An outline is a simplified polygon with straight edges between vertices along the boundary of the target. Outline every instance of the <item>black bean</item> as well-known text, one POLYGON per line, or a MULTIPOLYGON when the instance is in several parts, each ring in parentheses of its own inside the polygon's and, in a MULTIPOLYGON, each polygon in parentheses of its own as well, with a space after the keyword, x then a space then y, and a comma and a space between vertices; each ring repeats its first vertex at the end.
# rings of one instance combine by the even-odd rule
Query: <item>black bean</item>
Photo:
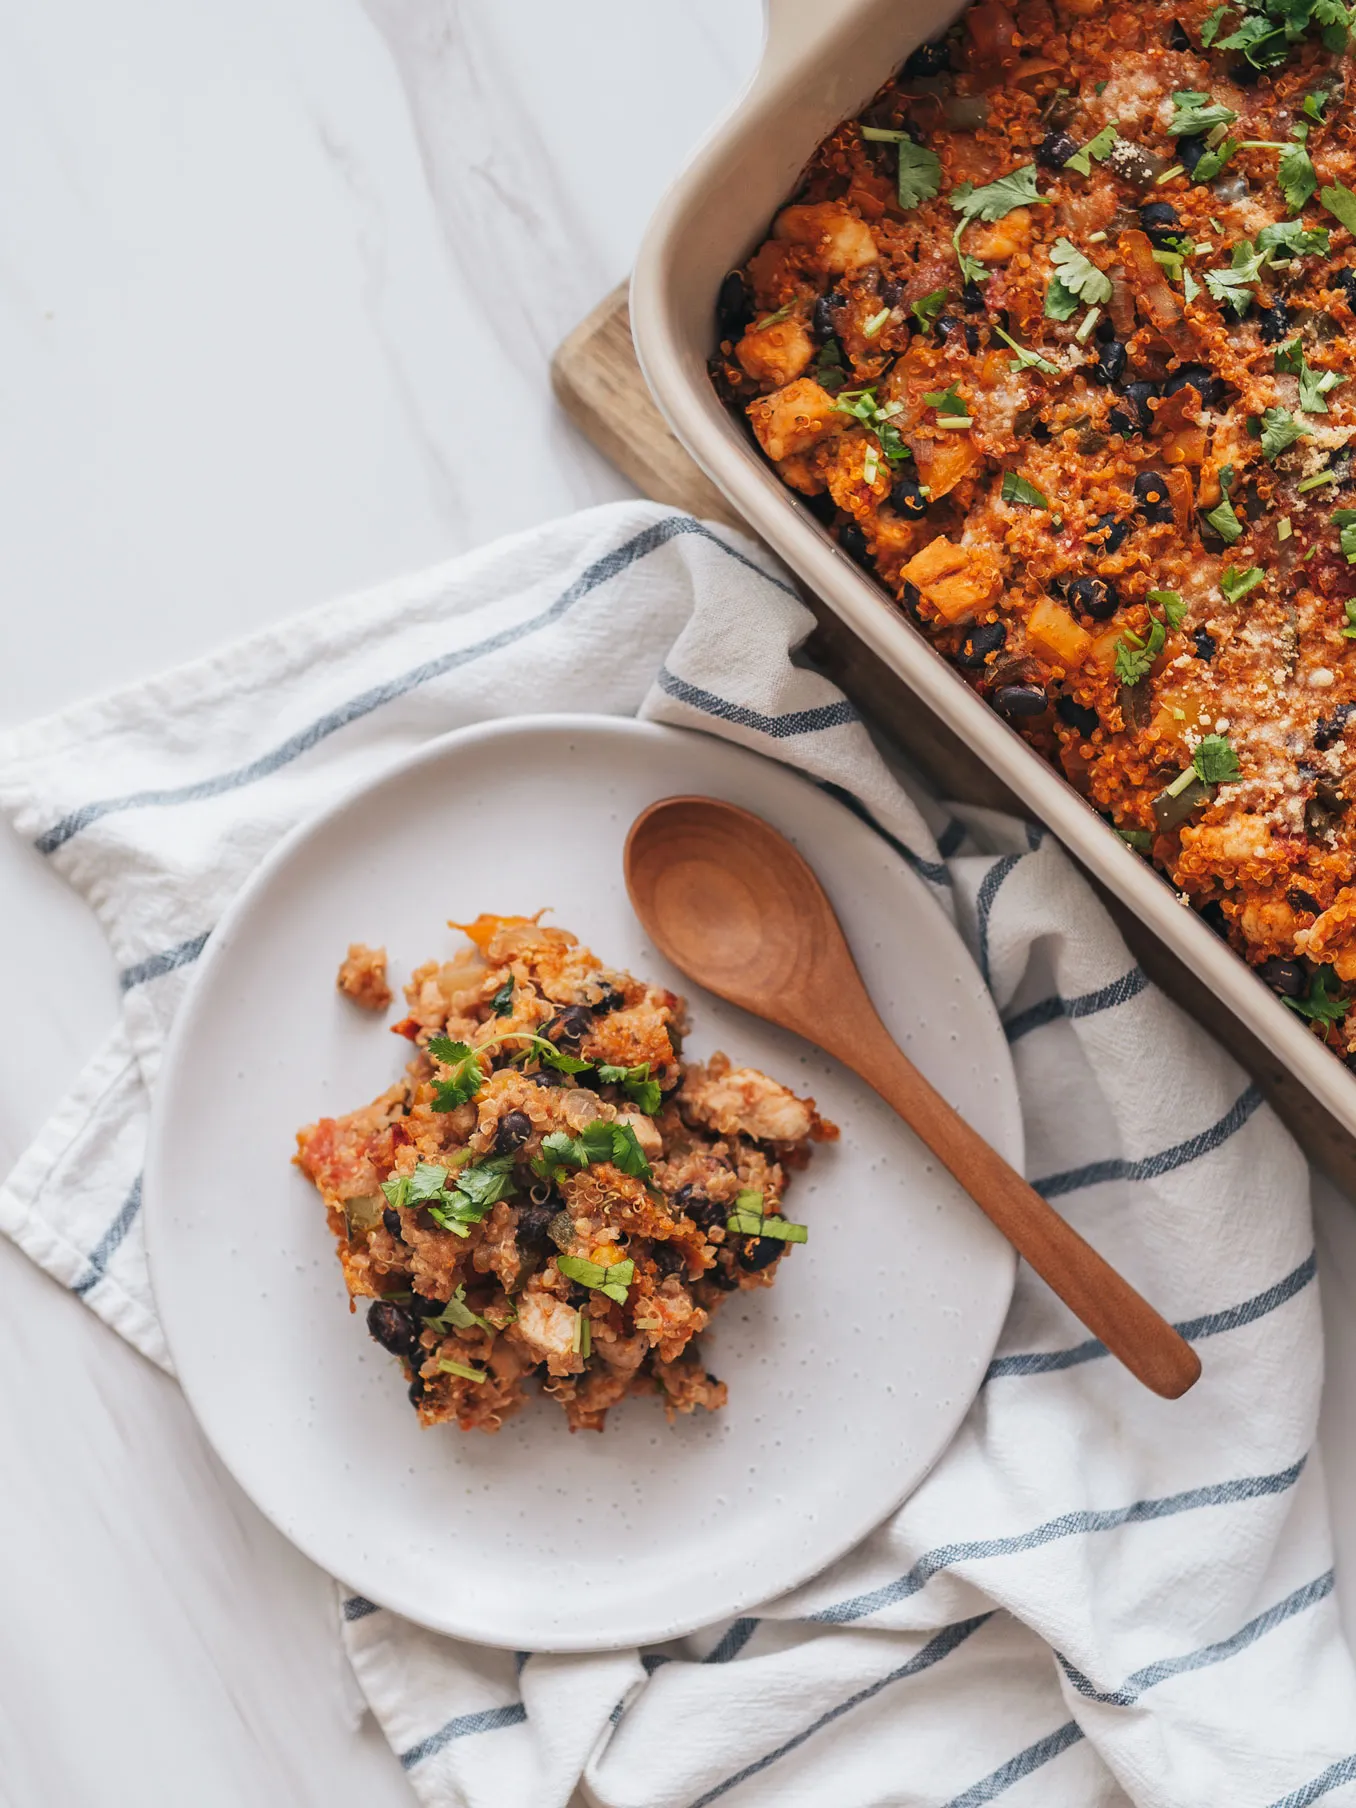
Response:
POLYGON ((846 554, 858 564, 865 566, 870 563, 870 554, 865 536, 860 526, 854 521, 848 521, 838 531, 838 542, 846 554))
POLYGON ((494 1146, 497 1153, 508 1154, 522 1147, 532 1134, 533 1126, 530 1118, 522 1111, 512 1110, 498 1120, 494 1146))
POLYGON ((1257 85, 1261 78, 1261 71, 1245 59, 1239 59, 1230 66, 1229 75, 1235 84, 1241 87, 1252 87, 1257 85))
POLYGON ((895 478, 890 497, 891 506, 900 514, 917 517, 924 515, 928 507, 927 499, 917 478, 909 472, 903 472, 895 478))
POLYGON ((384 1348, 397 1355, 408 1356, 419 1346, 419 1330, 413 1315, 401 1305, 383 1301, 375 1301, 367 1312, 367 1324, 370 1335, 384 1348))
POLYGON ((1348 267, 1336 272, 1336 281, 1345 293, 1350 309, 1356 313, 1356 268, 1348 267))
POLYGON ((679 1188, 673 1196, 673 1203, 702 1229, 709 1229, 717 1225, 724 1225, 730 1211, 729 1207, 712 1199, 698 1187, 691 1183, 679 1188))
POLYGON ((1057 715, 1084 737, 1090 737, 1099 725, 1099 718, 1095 710, 1080 704, 1069 695, 1061 695, 1056 699, 1055 707, 1057 715))
POLYGON ((1089 373, 1095 382, 1108 386, 1116 383, 1124 373, 1127 362, 1127 352, 1124 343, 1113 340, 1099 346, 1096 362, 1089 373))
POLYGON ((740 271, 732 271, 724 279, 719 290, 716 308, 718 329, 722 339, 739 339, 753 317, 754 309, 752 292, 745 276, 740 271))
POLYGON ((1119 606, 1118 591, 1110 581, 1090 575, 1080 575, 1068 583, 1065 593, 1068 606, 1077 612, 1089 615, 1095 620, 1105 620, 1115 614, 1119 606))
POLYGON ((898 281, 890 280, 881 284, 879 288, 880 301, 887 307, 893 308, 899 305, 903 299, 904 289, 903 284, 898 281))
POLYGON ((801 500, 808 511, 826 527, 832 524, 836 514, 836 504, 830 492, 826 490, 814 495, 802 495, 801 500))
POLYGON ((1070 158, 1076 154, 1079 147, 1075 140, 1066 132, 1057 130, 1048 133, 1036 151, 1036 162, 1047 168, 1058 170, 1064 168, 1070 158))
POLYGON ((979 329, 973 322, 965 322, 964 327, 964 333, 967 349, 972 354, 977 354, 980 348, 979 329))
POLYGON ((686 1270, 687 1262, 682 1250, 670 1243, 661 1241, 653 1243, 651 1251, 652 1257, 660 1273, 666 1275, 681 1273, 686 1270))
POLYGON ((903 585, 900 600, 906 610, 915 622, 921 622, 921 593, 917 586, 905 579, 903 585))
POLYGON ((1102 553, 1113 554, 1119 550, 1130 532, 1130 521, 1117 518, 1114 514, 1106 513, 1098 518, 1093 533, 1087 536, 1088 543, 1102 553))
POLYGON ((721 1268, 715 1268, 708 1271, 703 1278, 722 1291, 730 1291, 737 1290, 739 1283, 737 1278, 727 1274, 721 1268))
POLYGON ((546 1251, 553 1250, 555 1246, 549 1232, 550 1225, 562 1208, 562 1199, 554 1193, 543 1202, 531 1201, 518 1207, 516 1238, 520 1250, 546 1251))
POLYGON ((948 312, 943 312, 937 318, 935 324, 935 330, 942 338, 946 338, 960 323, 956 316, 948 312))
POLYGON ((416 1373, 410 1383, 407 1391, 410 1402, 417 1405, 423 1400, 426 1389, 423 1377, 416 1373))
POLYGON ((770 1237, 749 1237, 737 1257, 741 1267, 748 1271, 757 1271, 767 1268, 782 1254, 786 1246, 783 1240, 770 1237))
POLYGON ((1108 427, 1112 433, 1127 437, 1131 436, 1136 429, 1135 424, 1128 415, 1118 408, 1112 408, 1108 416, 1108 427))
POLYGON ((576 1306, 586 1304, 589 1298, 589 1289, 578 1282, 571 1282, 566 1295, 567 1302, 576 1306))
POLYGON ((1030 425, 1029 431, 1032 438, 1039 442, 1048 442, 1052 436, 1052 430, 1044 420, 1037 418, 1030 425))
POLYGON ((564 1050, 576 1052, 592 1028, 593 1011, 588 1007, 580 1005, 569 1005, 560 1010, 557 1015, 546 1023, 540 1033, 564 1050))
POLYGON ((382 1214, 382 1220, 385 1227, 393 1238, 399 1241, 403 1240, 402 1223, 398 1209, 387 1207, 382 1214))
POLYGON ((979 626, 965 633, 956 657, 958 663, 967 668, 978 669, 983 667, 988 656, 1002 650, 1006 643, 1007 631, 1004 623, 996 622, 979 626))
POLYGON ((436 1317, 441 1315, 446 1307, 446 1302, 421 1295, 416 1292, 411 1295, 409 1310, 421 1317, 436 1317))
POLYGON ((1229 931, 1228 920, 1219 901, 1212 899, 1200 907, 1199 913, 1208 926, 1217 936, 1227 941, 1229 931))
POLYGON ((951 69, 950 47, 945 40, 920 44, 904 62, 901 73, 906 78, 929 77, 945 73, 951 69))
POLYGON ((977 283, 972 280, 967 280, 962 291, 962 305, 967 313, 981 313, 985 311, 985 300, 983 291, 977 283))
POLYGON ((1148 404, 1151 398, 1156 398, 1158 394, 1157 385, 1150 381, 1136 380, 1125 385, 1121 393, 1125 400, 1133 405, 1134 417, 1141 432, 1149 432, 1153 425, 1153 413, 1148 404))
POLYGON ((1138 473, 1133 484, 1133 492, 1139 511, 1148 522, 1161 524, 1172 521, 1172 512, 1169 489, 1162 474, 1151 470, 1138 473))
POLYGON ((624 992, 607 981, 599 980, 598 983, 601 989, 601 996, 598 1002, 592 1007, 596 1015, 605 1015, 624 1007, 626 1001, 624 992))
POLYGON ((1259 974, 1272 989, 1283 997, 1300 997, 1306 989, 1307 977, 1301 962, 1290 959, 1274 957, 1262 963, 1258 969, 1259 974))
POLYGON ((1314 745, 1317 750, 1325 750, 1343 738, 1344 728, 1349 717, 1356 709, 1356 703, 1345 703, 1338 706, 1330 717, 1320 718, 1316 724, 1314 735, 1314 745))
POLYGON ((1183 365, 1165 381, 1162 392, 1164 396, 1171 396, 1189 385, 1195 388, 1205 406, 1214 407, 1221 401, 1224 391, 1224 383, 1208 366, 1194 363, 1183 365))
POLYGON ((1095 326, 1095 339, 1100 344, 1104 344, 1115 338, 1117 328, 1114 321, 1109 314, 1103 314, 1095 326))
POLYGON ((1216 650, 1217 644, 1208 630, 1204 628, 1198 628, 1192 633, 1197 657, 1206 662, 1211 661, 1216 650))
POLYGON ((1259 322, 1260 337, 1265 344, 1278 344, 1289 337, 1291 329, 1291 323, 1288 310, 1283 302, 1278 302, 1274 305, 1261 310, 1259 322))
POLYGON ((1174 19, 1171 24, 1168 39, 1168 47, 1175 51, 1184 51, 1191 49, 1191 42, 1183 26, 1178 20, 1174 19))
POLYGON ((846 297, 840 293, 832 291, 819 297, 815 302, 812 314, 812 324, 815 335, 821 340, 825 340, 833 336, 837 330, 833 312, 845 305, 846 297))
POLYGON ((1177 235, 1182 225, 1176 208, 1166 201, 1150 201, 1139 207, 1139 221, 1141 227, 1154 245, 1159 248, 1167 248, 1167 241, 1177 235))
POLYGON ((1197 164, 1206 153, 1207 147, 1205 138, 1202 134, 1180 137, 1176 142, 1176 154, 1189 176, 1194 176, 1197 164))
POLYGON ((1015 684, 1000 687, 994 695, 994 704, 1000 712, 1010 717, 1032 717, 1042 714, 1048 706, 1047 694, 1042 686, 1030 684, 1015 684))

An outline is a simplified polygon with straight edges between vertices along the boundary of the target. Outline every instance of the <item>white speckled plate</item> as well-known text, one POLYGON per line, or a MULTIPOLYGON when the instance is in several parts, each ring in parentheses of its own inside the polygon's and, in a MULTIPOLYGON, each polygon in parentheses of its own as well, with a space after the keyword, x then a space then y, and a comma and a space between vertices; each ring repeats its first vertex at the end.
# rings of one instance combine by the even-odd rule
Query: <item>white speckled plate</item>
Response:
POLYGON ((582 1650, 657 1641, 742 1611, 801 1582, 852 1546, 906 1496, 941 1452, 977 1389, 1001 1326, 1013 1282, 1013 1253, 891 1113, 848 1072, 798 1040, 690 987, 649 946, 626 898, 620 861, 627 827, 644 805, 675 792, 715 794, 758 812, 793 838, 821 875, 887 1025, 938 1087, 1017 1166, 1022 1156, 1019 1108, 1005 1038, 975 967, 922 881, 852 813, 788 770, 713 738, 624 719, 524 718, 457 733, 429 746, 288 838, 246 887, 212 937, 165 1057, 146 1172, 146 1216, 154 1287, 179 1378, 215 1449, 254 1502, 308 1555, 365 1597, 446 1634, 522 1650, 582 1650), (728 1409, 667 1425, 657 1400, 637 1398, 612 1411, 605 1434, 571 1434, 553 1404, 538 1400, 494 1436, 418 1427, 399 1368, 351 1313, 317 1194, 290 1163, 298 1125, 363 1104, 398 1076, 408 1047, 336 994, 334 972, 350 939, 388 946, 395 981, 461 942, 445 920, 544 906, 602 957, 688 994, 695 1056, 721 1048, 812 1094, 844 1134, 794 1180, 789 1205, 811 1236, 783 1265, 775 1288, 733 1298, 704 1337, 706 1361, 730 1386, 728 1409))

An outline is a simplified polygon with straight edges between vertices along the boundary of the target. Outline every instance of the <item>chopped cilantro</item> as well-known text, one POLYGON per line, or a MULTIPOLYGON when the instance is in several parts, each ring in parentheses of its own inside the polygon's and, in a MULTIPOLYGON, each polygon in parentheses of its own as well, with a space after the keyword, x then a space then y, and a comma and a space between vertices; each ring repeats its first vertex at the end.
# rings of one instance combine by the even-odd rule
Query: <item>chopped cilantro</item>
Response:
POLYGON ((1091 175, 1091 158, 1103 163, 1110 154, 1118 138, 1115 122, 1102 128, 1087 145, 1066 159, 1064 167, 1073 169, 1086 176, 1091 175))
POLYGON ((1174 630, 1180 627, 1185 616, 1186 606, 1180 593, 1173 590, 1150 590, 1147 594, 1147 601, 1162 607, 1166 624, 1174 630))
POLYGON ((1236 602, 1264 581, 1265 573, 1261 567, 1254 566, 1241 570, 1229 565, 1222 574, 1219 587, 1227 601, 1236 602))
POLYGON ((651 1078, 649 1061, 629 1067, 601 1064, 596 1071, 602 1083, 620 1085, 630 1099, 647 1115, 653 1115, 660 1109, 661 1091, 658 1081, 651 1078))
POLYGON ((435 1082, 437 1090, 432 1109, 441 1112, 449 1111, 470 1100, 484 1083, 484 1072, 475 1050, 468 1044, 442 1036, 431 1039, 427 1051, 450 1071, 435 1082))
POLYGON ((494 994, 491 1000, 491 1009, 494 1015, 501 1017, 511 1015, 513 1010, 513 996, 515 985, 515 977, 511 971, 508 978, 494 994))
POLYGON ((1347 619, 1345 624, 1340 631, 1343 638, 1356 639, 1356 598, 1347 598, 1344 604, 1344 611, 1347 619))
POLYGON ((841 346, 836 336, 830 336, 819 349, 810 372, 813 379, 831 393, 835 393, 847 379, 849 373, 845 365, 841 346))
POLYGON ((1341 509, 1334 512, 1332 518, 1333 522, 1339 529, 1339 541, 1341 549, 1350 564, 1356 564, 1356 509, 1341 509))
POLYGON ((1356 192, 1340 183, 1322 188, 1319 192, 1319 199, 1324 208, 1356 235, 1356 192))
POLYGON ((936 409, 940 414, 952 416, 968 416, 969 410, 965 401, 960 397, 958 382, 952 382, 945 391, 931 391, 924 394, 922 399, 925 405, 936 409))
POLYGON ((842 391, 834 404, 838 411, 855 418, 876 435, 882 452, 891 463, 898 463, 911 456, 898 430, 893 424, 893 416, 903 411, 903 403, 893 402, 882 405, 878 403, 875 385, 842 391))
POLYGON ((915 143, 906 131, 868 126, 860 126, 861 136, 867 141, 893 143, 898 146, 897 191, 900 207, 909 210, 940 193, 942 173, 940 159, 934 151, 915 143))
POLYGON ((539 1155, 532 1163, 533 1171, 543 1178, 550 1178, 565 1166, 584 1167, 596 1162, 609 1161, 623 1173, 647 1179, 652 1171, 633 1129, 628 1125, 599 1119, 588 1124, 576 1138, 562 1131, 552 1132, 543 1139, 539 1155))
POLYGON ((1329 251, 1329 234, 1326 228, 1306 229, 1300 220, 1290 220, 1266 226, 1257 235, 1256 243, 1258 251, 1266 254, 1268 263, 1274 264, 1302 256, 1326 256, 1329 251))
POLYGON ((1023 347, 1002 328, 995 325, 992 330, 1017 354, 1008 364, 1012 372, 1034 367, 1047 374, 1059 375, 1059 368, 1039 354, 1023 347))
POLYGON ((1148 674, 1154 661, 1162 651, 1166 640, 1166 632, 1162 621, 1152 619, 1147 636, 1142 638, 1127 627, 1115 642, 1115 674, 1122 684, 1133 686, 1142 681, 1148 674))
POLYGON ((773 325, 782 323, 790 316, 793 304, 787 303, 774 312, 764 316, 754 322, 753 331, 760 331, 773 325))
POLYGON ((1278 166, 1278 179, 1288 207, 1297 213, 1313 195, 1318 187, 1317 176, 1309 153, 1303 142, 1297 142, 1287 147, 1281 155, 1278 166))
POLYGON ((1226 136, 1218 145, 1202 154, 1192 174, 1192 183, 1207 184, 1218 176, 1240 146, 1241 141, 1226 136))
POLYGON ((1305 1019, 1325 1025, 1339 1022, 1346 1014, 1350 1004, 1350 999, 1329 991, 1329 984, 1336 978, 1329 967, 1321 967, 1313 976, 1302 999, 1284 998, 1283 1002, 1305 1019))
POLYGON ((463 1226, 480 1221, 495 1203, 511 1195, 515 1190, 511 1171, 514 1158, 510 1155, 491 1156, 479 1162, 468 1163, 457 1175, 455 1187, 442 1190, 439 1203, 428 1202, 429 1215, 443 1228, 466 1234, 463 1226))
POLYGON ((1226 106, 1212 102, 1209 95, 1203 92, 1185 90, 1172 92, 1174 112, 1167 128, 1168 134, 1173 137, 1201 135, 1220 125, 1227 126, 1237 120, 1237 113, 1226 106))
POLYGON ((1299 393, 1299 404, 1302 411, 1310 413, 1328 413, 1328 406, 1325 398, 1328 393, 1345 382, 1345 378, 1333 371, 1316 372, 1304 361, 1300 372, 1299 393))
POLYGON ((1219 734, 1211 734, 1202 738, 1193 752, 1192 763, 1195 772, 1204 783, 1212 785, 1237 781, 1242 774, 1238 759, 1227 738, 1219 734))
POLYGON ((1296 487, 1298 493, 1304 493, 1337 481, 1339 475, 1329 467, 1300 481, 1296 487))
POLYGON ((634 1279, 635 1268, 633 1259, 628 1258, 605 1267, 584 1258, 560 1255, 555 1258, 558 1271, 566 1277, 623 1305, 627 1302, 629 1286, 634 1279))
POLYGON ((864 324, 862 330, 864 336, 868 338, 875 337, 888 321, 892 311, 888 306, 873 314, 864 324))
POLYGON ((1112 289, 1111 280, 1064 236, 1056 239, 1051 249, 1051 261, 1057 272, 1051 277, 1046 296, 1045 311, 1048 317, 1062 320, 1070 317, 1079 302, 1091 305, 1103 304, 1111 298, 1112 289))
POLYGON ((1205 272, 1205 284, 1215 299, 1230 307, 1238 318, 1242 318, 1252 301, 1251 285, 1259 279, 1267 260, 1265 254, 1259 252, 1250 240, 1243 239, 1231 248, 1231 262, 1229 270, 1213 270, 1205 272))
POLYGON ((1200 36, 1202 47, 1208 49, 1214 43, 1224 16, 1228 9, 1228 4, 1227 0, 1213 8, 1202 23, 1200 36))
POLYGON ((1296 422, 1288 410, 1280 407, 1272 407, 1265 410, 1261 418, 1261 446, 1264 456, 1272 462, 1304 435, 1306 430, 1296 422))
POLYGON ((1323 111, 1330 97, 1328 92, 1320 89, 1306 96, 1302 104, 1301 111, 1308 119, 1322 124, 1323 116, 1323 111))
POLYGON ((948 196, 951 205, 961 216, 953 234, 953 243, 965 280, 984 281, 989 275, 986 266, 962 251, 961 238, 966 228, 975 221, 996 222, 1018 207, 1031 204, 1050 205, 1050 198, 1038 193, 1036 167, 1033 163, 1022 166, 1003 177, 977 188, 968 181, 957 185, 948 196))
POLYGON ((1204 518, 1221 536, 1227 545, 1231 545, 1243 536, 1244 528, 1232 505, 1230 494, 1234 479, 1233 467, 1225 466, 1220 473, 1221 500, 1215 508, 1204 513, 1204 518))
POLYGON ((761 1191, 741 1190, 736 1198, 733 1210, 727 1219, 726 1228, 730 1233, 759 1237, 767 1237, 786 1242, 806 1243, 808 1236, 807 1227, 787 1220, 778 1215, 765 1214, 763 1209, 764 1195, 761 1191))
POLYGON ((465 1302, 465 1285, 459 1283, 440 1313, 425 1318, 425 1324, 436 1329, 460 1329, 475 1326, 490 1330, 496 1329, 487 1320, 470 1309, 465 1302))
POLYGON ((930 292, 911 305, 910 311, 918 322, 921 329, 926 331, 931 328, 946 302, 949 291, 943 286, 930 292))
POLYGON ((1001 497, 1003 501, 1020 503, 1028 506, 1048 510, 1050 506, 1049 501, 1043 493, 1020 474, 1010 471, 1004 471, 1001 489, 1001 497))
POLYGON ((438 1361, 438 1367, 440 1371, 456 1375, 462 1378, 479 1383, 484 1382, 487 1378, 487 1372, 460 1363, 450 1359, 443 1358, 438 1361))
POLYGON ((1299 375, 1304 363, 1302 341, 1298 337, 1277 348, 1274 354, 1274 371, 1278 374, 1286 374, 1299 375))

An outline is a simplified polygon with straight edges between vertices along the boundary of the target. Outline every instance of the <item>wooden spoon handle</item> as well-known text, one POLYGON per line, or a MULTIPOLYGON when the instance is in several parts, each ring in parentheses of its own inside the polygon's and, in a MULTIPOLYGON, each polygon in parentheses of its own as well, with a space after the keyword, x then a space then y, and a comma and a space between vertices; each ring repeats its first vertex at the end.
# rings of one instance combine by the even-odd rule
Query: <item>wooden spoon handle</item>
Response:
POLYGON ((936 1091, 879 1025, 879 1036, 860 1034, 861 1025, 850 1056, 835 1050, 900 1115, 1032 1267, 1096 1337, 1146 1386, 1162 1397, 1176 1399, 1194 1384, 1202 1371, 1198 1355, 1179 1333, 1048 1204, 936 1091))

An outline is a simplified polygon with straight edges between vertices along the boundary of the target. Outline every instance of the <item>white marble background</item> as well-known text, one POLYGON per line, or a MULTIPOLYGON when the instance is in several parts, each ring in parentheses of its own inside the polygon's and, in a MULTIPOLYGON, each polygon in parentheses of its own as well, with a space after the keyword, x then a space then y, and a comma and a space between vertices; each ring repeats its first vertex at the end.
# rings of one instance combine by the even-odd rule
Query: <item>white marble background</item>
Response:
MULTIPOLYGON (((558 339, 623 275, 662 185, 753 69, 762 25, 755 0, 89 0, 0 1, 0 725, 194 655, 226 637, 557 513, 627 493, 551 404, 547 361, 558 339)), ((370 1721, 359 1724, 337 1644, 329 1582, 284 1543, 222 1474, 174 1386, 0 1239, 0 1800, 9 1808, 409 1808, 409 1786, 370 1721)), ((0 1169, 13 1161, 115 1015, 114 975, 94 923, 30 851, 1 834, 0 1169)), ((1356 1460, 1346 1430, 1356 1393, 1356 1212, 1327 1191, 1321 1215, 1331 1361, 1326 1454, 1347 1561, 1338 1573, 1356 1631, 1356 1460)))

